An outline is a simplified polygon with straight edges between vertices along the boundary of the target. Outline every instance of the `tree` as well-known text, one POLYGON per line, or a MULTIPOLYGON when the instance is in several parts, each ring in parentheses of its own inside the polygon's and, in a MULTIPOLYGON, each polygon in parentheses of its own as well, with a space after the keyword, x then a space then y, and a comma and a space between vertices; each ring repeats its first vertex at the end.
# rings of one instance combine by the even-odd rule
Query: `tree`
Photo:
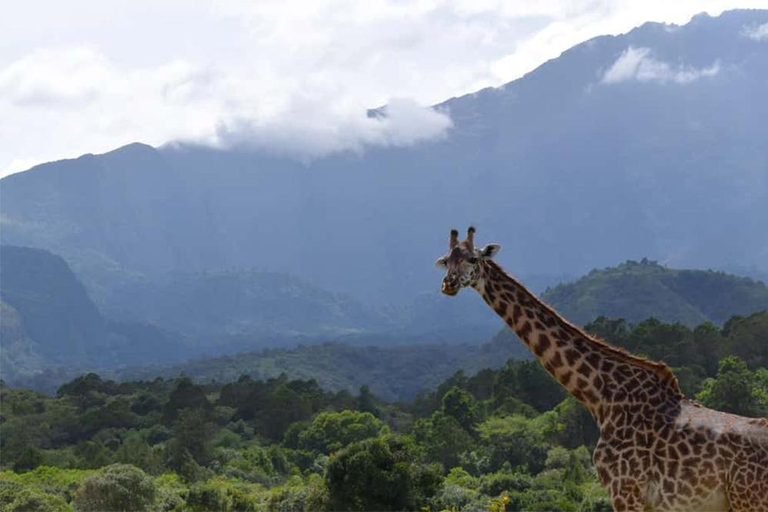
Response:
POLYGON ((70 382, 62 385, 57 391, 57 397, 62 398, 67 397, 79 408, 81 412, 90 407, 101 404, 105 400, 107 395, 113 393, 116 385, 113 381, 103 381, 100 376, 94 373, 88 373, 88 374, 77 378, 70 382))
POLYGON ((188 454, 199 464, 204 465, 209 462, 211 455, 211 443, 219 428, 216 424, 210 421, 208 413, 200 409, 183 409, 178 414, 178 418, 174 424, 171 446, 172 465, 178 469, 184 458, 184 453, 188 454))
POLYGON ((746 317, 734 317, 725 324, 723 331, 727 339, 727 343, 732 352, 745 361, 750 368, 768 367, 768 344, 766 340, 768 329, 768 311, 762 311, 746 317))
POLYGON ((105 510, 136 511, 148 510, 153 504, 156 492, 154 480, 141 470, 133 466, 124 464, 114 464, 104 468, 85 480, 75 494, 74 501, 79 510, 96 512, 105 510))
POLYGON ((710 322, 706 322, 696 327, 693 332, 694 345, 701 355, 702 361, 702 365, 708 377, 714 376, 717 372, 719 361, 723 357, 725 349, 725 341, 719 329, 710 322))
POLYGON ((170 395, 168 403, 166 406, 165 417, 169 424, 175 421, 180 411, 184 409, 202 409, 210 412, 211 406, 202 387, 196 384, 187 376, 181 376, 176 380, 174 388, 170 395))
POLYGON ((721 360, 716 379, 706 379, 701 392, 695 397, 704 405, 711 408, 744 416, 756 417, 768 414, 768 389, 762 389, 761 382, 756 374, 750 372, 745 362, 734 355, 721 360))
POLYGON ((37 447, 31 446, 27 446, 13 464, 13 471, 19 473, 29 471, 41 465, 43 461, 43 457, 41 452, 37 447))
POLYGON ((351 444, 332 456, 326 474, 326 483, 329 490, 330 510, 416 510, 425 505, 428 498, 434 495, 442 480, 440 466, 425 466, 418 464, 416 450, 411 439, 403 436, 381 436, 351 444))
POLYGON ((368 412, 372 414, 378 418, 379 414, 380 414, 376 405, 374 397, 370 390, 368 385, 364 385, 360 387, 359 396, 357 400, 357 408, 362 412, 368 412))
POLYGON ((454 386, 443 396, 442 403, 442 407, 443 413, 454 418, 467 432, 474 432, 474 427, 479 419, 477 403, 474 397, 468 392, 458 387, 454 386))
POLYGON ((446 470, 456 467, 460 464, 460 456, 465 452, 472 449, 474 441, 471 436, 454 417, 437 411, 428 419, 418 421, 414 428, 414 437, 425 449, 428 460, 441 463, 446 470))
POLYGON ((548 440, 550 441, 572 449, 582 445, 589 446, 595 446, 599 438, 600 434, 594 419, 586 407, 579 403, 574 398, 569 396, 555 407, 554 411, 557 415, 557 428, 555 432, 549 432, 548 440))
POLYGON ((586 331, 606 341, 619 346, 626 346, 627 341, 627 337, 629 333, 629 325, 625 319, 621 318, 617 319, 612 319, 604 316, 600 316, 584 327, 586 331))
POLYGON ((507 417, 493 417, 478 426, 478 431, 483 442, 491 448, 491 471, 499 470, 506 461, 511 467, 526 466, 529 472, 535 473, 543 469, 546 457, 547 447, 544 443, 542 429, 533 421, 521 416, 511 416, 507 417))
POLYGON ((362 412, 345 410, 340 412, 327 412, 317 415, 310 426, 299 434, 299 446, 303 449, 328 454, 341 448, 351 443, 378 436, 384 428, 384 424, 369 412, 362 412))
POLYGON ((121 445, 114 454, 115 461, 126 464, 130 464, 135 466, 152 475, 160 475, 163 471, 163 460, 159 451, 154 449, 143 439, 137 435, 129 435, 123 441, 121 445))

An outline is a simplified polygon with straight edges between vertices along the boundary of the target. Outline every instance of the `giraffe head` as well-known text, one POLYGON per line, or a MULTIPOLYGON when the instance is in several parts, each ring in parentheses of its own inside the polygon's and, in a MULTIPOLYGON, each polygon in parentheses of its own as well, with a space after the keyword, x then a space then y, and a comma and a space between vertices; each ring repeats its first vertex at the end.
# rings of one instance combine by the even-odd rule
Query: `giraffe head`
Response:
POLYGON ((458 231, 454 229, 450 233, 448 253, 437 259, 436 264, 438 268, 446 269, 447 273, 442 282, 442 293, 454 297, 462 287, 473 286, 483 277, 483 260, 490 260, 500 249, 499 244, 489 244, 479 250, 475 248, 473 239, 475 231, 474 227, 469 227, 466 241, 458 241, 458 231))

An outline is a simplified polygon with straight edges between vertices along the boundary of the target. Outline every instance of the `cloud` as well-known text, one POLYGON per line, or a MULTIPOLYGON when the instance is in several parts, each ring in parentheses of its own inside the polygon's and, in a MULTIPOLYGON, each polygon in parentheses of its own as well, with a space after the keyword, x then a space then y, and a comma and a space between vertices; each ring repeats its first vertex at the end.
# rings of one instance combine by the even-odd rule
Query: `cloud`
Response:
POLYGON ((711 77, 719 74, 720 68, 718 61, 708 68, 696 68, 680 65, 675 67, 665 62, 654 59, 651 55, 651 49, 642 47, 640 48, 628 47, 602 76, 601 83, 606 84, 614 84, 633 80, 644 82, 687 84, 705 77, 711 77))
POLYGON ((100 88, 104 83, 106 70, 101 57, 90 49, 81 47, 66 51, 48 50, 38 50, 12 63, 0 71, 0 94, 13 104, 21 106, 81 106, 92 101, 98 96, 100 88))
POLYGON ((768 23, 763 23, 765 24, 748 26, 743 27, 741 34, 745 37, 757 41, 768 41, 768 23))
MULTIPOLYGON (((686 23, 693 14, 705 10, 714 15, 736 5, 757 7, 766 0, 555 0, 546 2, 491 0, 369 0, 260 0, 179 0, 115 2, 29 0, 14 3, 0 21, 0 115, 0 169, 18 169, 17 161, 39 162, 103 152, 136 140, 157 146, 176 139, 216 144, 244 143, 248 136, 252 147, 310 156, 341 150, 361 151, 373 145, 405 145, 446 134, 447 114, 416 107, 514 80, 574 45, 597 35, 623 33, 646 21, 686 23), (367 108, 390 103, 389 118, 367 119, 367 108), (410 98, 400 112, 395 98, 410 98)), ((696 70, 669 68, 678 81, 695 79, 696 70)))
POLYGON ((365 112, 350 113, 346 115, 338 115, 332 119, 326 118, 323 108, 307 108, 307 104, 293 107, 291 114, 279 116, 277 121, 261 124, 248 118, 233 118, 220 123, 212 144, 224 148, 238 147, 263 150, 274 153, 292 155, 305 160, 324 156, 331 153, 347 151, 359 153, 371 146, 405 147, 429 140, 442 138, 453 125, 447 113, 421 106, 411 99, 397 98, 392 100, 375 115, 369 115, 365 112), (306 113, 314 113, 309 119, 306 113))

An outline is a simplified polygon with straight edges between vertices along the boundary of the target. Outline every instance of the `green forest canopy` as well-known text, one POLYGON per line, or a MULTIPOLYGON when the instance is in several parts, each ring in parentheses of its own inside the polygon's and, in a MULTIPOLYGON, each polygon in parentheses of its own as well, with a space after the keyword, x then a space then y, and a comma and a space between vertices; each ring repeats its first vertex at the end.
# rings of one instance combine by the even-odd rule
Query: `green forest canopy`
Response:
MULTIPOLYGON (((89 373, 60 387, 55 396, 2 386, 0 505, 3 509, 101 510, 111 508, 129 510, 398 510, 418 508, 468 510, 506 506, 510 509, 611 510, 605 493, 596 480, 589 454, 597 438, 596 428, 587 411, 563 392, 535 361, 516 361, 469 376, 459 372, 409 403, 391 403, 378 398, 364 385, 355 396, 346 391, 329 392, 312 380, 291 380, 286 376, 257 381, 245 375, 233 382, 198 384, 188 377, 117 383, 89 373)), ((764 368, 768 341, 768 312, 730 319, 722 328, 706 323, 693 328, 651 320, 636 325, 603 317, 586 328, 639 354, 664 357, 673 367, 685 391, 709 406, 751 416, 768 415, 768 369, 764 368)))

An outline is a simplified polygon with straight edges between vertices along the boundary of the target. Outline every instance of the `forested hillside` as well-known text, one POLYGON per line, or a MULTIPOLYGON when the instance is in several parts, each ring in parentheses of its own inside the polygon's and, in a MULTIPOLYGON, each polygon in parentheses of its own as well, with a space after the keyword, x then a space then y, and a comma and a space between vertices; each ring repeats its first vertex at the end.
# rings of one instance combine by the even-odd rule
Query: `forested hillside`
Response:
POLYGON ((629 261, 615 267, 595 270, 573 282, 559 285, 547 290, 541 297, 566 317, 577 324, 583 325, 601 316, 625 319, 633 323, 652 317, 668 322, 680 322, 690 327, 709 321, 721 325, 733 315, 743 315, 762 310, 768 310, 768 288, 763 282, 714 271, 672 269, 645 259, 639 262, 629 261))
MULTIPOLYGON (((224 382, 245 373, 255 378, 275 377, 285 370, 292 378, 313 378, 329 389, 355 389, 365 383, 386 399, 410 399, 418 390, 431 388, 459 368, 469 371, 498 366, 508 359, 528 358, 530 353, 506 329, 497 340, 483 345, 502 324, 496 315, 469 289, 454 299, 427 293, 400 307, 374 308, 342 295, 333 294, 289 275, 238 270, 183 274, 124 287, 118 307, 107 308, 104 316, 62 258, 43 250, 2 245, 0 291, 3 315, 0 336, 3 346, 1 359, 5 381, 49 392, 84 370, 95 370, 118 379, 169 377, 184 372, 204 382, 213 379, 224 382), (418 371, 428 365, 432 372, 418 371), (267 346, 283 350, 260 350, 267 346)), ((635 322, 650 317, 691 326, 708 320, 720 324, 730 316, 768 309, 768 289, 763 283, 719 272, 671 269, 643 260, 593 272, 574 282, 547 290, 542 296, 569 320, 583 324, 603 315, 635 322)))
POLYGON ((436 345, 360 346, 335 343, 302 346, 292 349, 273 349, 218 358, 198 360, 164 367, 152 366, 115 371, 114 376, 121 381, 153 378, 159 376, 167 379, 183 373, 198 382, 229 382, 244 374, 256 379, 274 378, 284 373, 293 379, 315 379, 324 389, 354 391, 367 384, 372 392, 387 400, 409 401, 420 391, 433 388, 458 369, 473 373, 485 368, 497 368, 509 359, 530 359, 531 355, 527 348, 516 340, 509 340, 502 336, 496 336, 490 342, 483 344, 436 345))
MULTIPOLYGON (((188 377, 117 383, 89 373, 61 386, 54 397, 2 385, 0 505, 11 510, 119 510, 418 510, 517 510, 610 511, 606 493, 597 481, 589 454, 597 439, 595 426, 587 411, 563 393, 536 361, 511 361, 498 370, 487 369, 470 376, 460 371, 410 403, 392 404, 377 397, 364 385, 357 393, 325 391, 315 380, 293 380, 284 375, 262 381, 243 376, 231 383, 196 384, 188 377)), ((768 347, 768 312, 728 320, 722 330, 708 323, 693 328, 649 320, 632 327, 623 321, 602 318, 587 329, 638 352, 667 358, 686 392, 708 406, 745 415, 768 415, 768 373, 764 360, 768 347)))

